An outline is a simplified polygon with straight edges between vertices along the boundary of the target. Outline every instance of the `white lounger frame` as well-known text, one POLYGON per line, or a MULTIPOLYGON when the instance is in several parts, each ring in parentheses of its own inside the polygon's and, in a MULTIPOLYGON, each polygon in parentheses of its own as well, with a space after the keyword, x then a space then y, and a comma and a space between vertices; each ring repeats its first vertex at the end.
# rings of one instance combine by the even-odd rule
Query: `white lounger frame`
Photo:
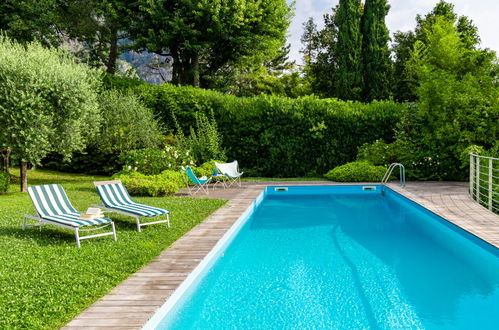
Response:
MULTIPOLYGON (((107 207, 101 204, 92 204, 91 206, 100 208, 101 209, 107 212, 112 212, 135 218, 138 232, 141 232, 141 227, 144 226, 161 223, 166 223, 168 228, 170 228, 169 213, 166 214, 166 218, 165 220, 161 220, 143 223, 140 222, 140 220, 141 216, 121 210, 107 207)), ((160 216, 159 214, 158 217, 160 216)))
POLYGON ((59 223, 53 221, 49 221, 39 216, 24 215, 22 229, 25 231, 26 227, 39 226, 41 231, 41 226, 48 224, 54 225, 63 228, 73 230, 75 234, 76 245, 79 249, 81 246, 80 241, 84 239, 88 239, 98 237, 113 235, 114 241, 118 241, 117 240, 116 232, 114 222, 110 222, 103 225, 96 225, 99 227, 92 226, 92 228, 84 229, 80 227, 75 227, 59 223), (80 232, 85 232, 97 230, 105 228, 110 225, 112 226, 112 231, 104 233, 92 235, 80 236, 80 232), (28 219, 38 221, 38 223, 29 224, 25 221, 28 219))
MULTIPOLYGON (((141 233, 141 227, 144 226, 161 223, 167 223, 167 228, 171 228, 170 227, 169 213, 166 213, 166 220, 161 220, 144 223, 140 223, 141 216, 136 214, 124 211, 119 209, 111 208, 101 204, 92 204, 91 206, 100 208, 108 212, 112 212, 135 218, 136 221, 137 231, 141 233)), ((121 183, 121 180, 112 180, 110 181, 102 181, 94 182, 94 186, 96 187, 100 185, 113 184, 121 183)))

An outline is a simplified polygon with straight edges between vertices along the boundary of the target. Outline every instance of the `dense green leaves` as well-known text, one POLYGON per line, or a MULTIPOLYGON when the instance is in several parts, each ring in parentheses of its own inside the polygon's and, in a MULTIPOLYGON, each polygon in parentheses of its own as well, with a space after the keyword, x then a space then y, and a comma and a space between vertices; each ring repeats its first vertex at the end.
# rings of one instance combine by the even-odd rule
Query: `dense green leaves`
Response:
POLYGON ((102 125, 97 138, 92 143, 93 146, 105 153, 121 153, 125 151, 142 148, 154 148, 160 146, 161 136, 161 131, 157 122, 151 110, 145 106, 134 94, 128 93, 123 93, 116 90, 110 90, 102 93, 99 97, 99 101, 102 117, 102 125))
POLYGON ((68 157, 75 151, 83 149, 88 141, 97 133, 100 125, 100 117, 96 91, 99 87, 99 80, 95 73, 84 66, 76 63, 62 51, 44 48, 38 43, 21 45, 2 37, 0 41, 0 114, 0 146, 4 148, 9 147, 14 155, 23 163, 39 164, 42 158, 49 152, 56 152, 68 157))
POLYGON ((362 62, 361 52, 362 46, 362 36, 360 32, 360 21, 362 13, 362 8, 360 0, 340 0, 338 9, 335 17, 338 28, 338 37, 334 55, 338 63, 338 68, 336 90, 337 97, 344 100, 360 100, 363 85, 361 68, 362 62))
POLYGON ((339 166, 331 170, 324 175, 328 180, 339 182, 380 182, 385 174, 386 170, 385 166, 375 166, 370 163, 366 161, 356 161, 339 166))
POLYGON ((260 63, 273 57, 285 42, 285 36, 290 17, 290 8, 284 0, 205 1, 196 1, 192 0, 174 1, 158 0, 150 1, 142 0, 141 5, 141 16, 132 27, 132 36, 136 47, 147 49, 158 54, 173 56, 173 79, 174 83, 208 86, 217 76, 222 75, 228 64, 238 66, 249 60, 260 63))
POLYGON ((388 13, 389 7, 386 0, 366 0, 363 14, 361 22, 362 42, 362 54, 363 86, 362 92, 364 101, 388 99, 391 93, 391 78, 392 66, 389 49, 388 50, 389 33, 385 23, 385 17, 388 13))
POLYGON ((321 174, 334 167, 355 159, 357 148, 364 143, 381 138, 391 142, 393 138, 393 130, 405 106, 391 102, 375 102, 368 104, 357 102, 344 102, 332 99, 321 100, 314 97, 307 97, 296 99, 268 96, 260 96, 252 98, 239 98, 230 95, 189 87, 177 87, 167 84, 157 86, 141 86, 137 90, 147 105, 153 109, 166 126, 173 129, 175 125, 172 112, 185 133, 196 121, 196 113, 201 112, 208 114, 212 111, 222 136, 222 147, 226 149, 228 160, 237 159, 241 167, 251 175, 288 177, 321 174))
POLYGON ((413 171, 414 176, 421 179, 465 179, 466 171, 461 169, 460 155, 469 145, 478 144, 489 150, 499 138, 499 88, 496 81, 497 69, 495 62, 495 54, 488 51, 468 49, 453 23, 443 18, 436 18, 433 24, 425 28, 426 44, 418 40, 415 44, 410 64, 410 68, 419 81, 419 87, 415 90, 420 102, 404 115, 399 127, 398 138, 402 144, 406 161, 413 171))

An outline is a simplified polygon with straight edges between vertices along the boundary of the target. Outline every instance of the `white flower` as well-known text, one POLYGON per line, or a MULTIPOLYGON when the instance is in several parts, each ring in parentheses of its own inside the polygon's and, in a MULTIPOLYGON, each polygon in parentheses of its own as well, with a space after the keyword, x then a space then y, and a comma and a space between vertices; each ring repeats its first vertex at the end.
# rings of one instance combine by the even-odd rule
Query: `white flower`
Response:
POLYGON ((132 168, 130 165, 126 168, 129 170, 133 169, 132 168))
POLYGON ((194 165, 194 162, 192 160, 188 163, 190 163, 190 165, 194 165))
POLYGON ((186 154, 187 157, 189 155, 189 151, 187 151, 186 154))
POLYGON ((134 171, 137 171, 139 169, 136 167, 134 167, 134 171))

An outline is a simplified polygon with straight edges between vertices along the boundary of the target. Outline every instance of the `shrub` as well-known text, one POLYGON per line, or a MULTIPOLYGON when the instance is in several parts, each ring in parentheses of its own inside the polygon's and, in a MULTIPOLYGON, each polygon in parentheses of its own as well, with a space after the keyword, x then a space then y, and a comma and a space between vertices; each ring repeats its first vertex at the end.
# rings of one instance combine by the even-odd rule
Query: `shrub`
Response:
POLYGON ((9 185, 11 179, 9 174, 3 171, 0 171, 0 193, 4 193, 7 192, 9 185))
POLYGON ((324 173, 329 169, 355 159, 358 146, 380 139, 389 142, 393 141, 394 129, 405 106, 389 101, 366 103, 354 102, 346 102, 333 99, 319 99, 315 97, 306 97, 295 99, 265 95, 249 98, 241 98, 212 91, 188 87, 179 87, 168 84, 154 85, 142 85, 135 88, 147 106, 151 108, 167 127, 176 128, 175 117, 185 133, 196 124, 196 116, 199 112, 209 116, 212 111, 222 138, 221 145, 229 159, 237 159, 244 170, 252 168, 254 175, 265 176, 302 176, 313 173, 324 173))
POLYGON ((160 145, 161 131, 152 111, 148 108, 134 95, 130 93, 122 93, 116 90, 104 91, 99 97, 99 102, 103 120, 100 132, 97 139, 92 144, 104 152, 119 154, 123 152, 135 149, 148 148, 156 148, 160 145))
POLYGON ((177 170, 183 165, 194 165, 190 152, 181 150, 173 146, 168 146, 163 149, 152 149, 150 148, 134 150, 129 151, 121 155, 120 158, 124 165, 124 170, 130 170, 137 171, 143 174, 150 175, 160 174, 162 171, 170 169, 177 170))
POLYGON ((340 182, 380 182, 382 179, 386 171, 386 168, 382 166, 376 166, 366 161, 356 161, 339 166, 329 171, 325 176, 329 180, 340 182))
POLYGON ((194 172, 196 176, 200 177, 204 176, 209 177, 213 174, 213 172, 216 168, 215 164, 215 160, 211 160, 211 161, 203 163, 203 164, 197 167, 192 167, 193 171, 194 172))
POLYGON ((158 175, 145 175, 138 172, 121 172, 113 176, 113 178, 121 180, 131 195, 142 196, 149 196, 156 197, 174 194, 184 185, 180 172, 170 171, 165 171, 158 175))
POLYGON ((179 140, 179 144, 183 146, 183 149, 190 150, 192 151, 192 155, 196 163, 202 163, 210 160, 211 159, 226 159, 225 152, 221 147, 221 137, 218 131, 216 122, 211 112, 211 120, 203 113, 196 113, 196 128, 190 127, 190 134, 187 138, 183 135, 182 130, 177 123, 177 128, 179 140))
POLYGON ((357 160, 364 160, 369 162, 374 165, 380 165, 387 166, 392 163, 401 161, 401 155, 400 143, 396 141, 390 144, 385 143, 383 140, 377 140, 372 143, 366 143, 359 147, 357 155, 357 160))

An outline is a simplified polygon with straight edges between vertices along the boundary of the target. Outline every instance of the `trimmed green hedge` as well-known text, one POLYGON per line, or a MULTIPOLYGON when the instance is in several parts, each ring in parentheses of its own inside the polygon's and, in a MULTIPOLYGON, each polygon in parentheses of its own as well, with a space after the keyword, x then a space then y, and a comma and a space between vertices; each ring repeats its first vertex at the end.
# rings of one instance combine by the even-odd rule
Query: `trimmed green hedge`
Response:
POLYGON ((263 95, 251 98, 241 98, 212 91, 188 87, 179 87, 168 84, 154 85, 140 85, 133 88, 169 129, 175 128, 173 113, 184 132, 188 132, 189 127, 195 125, 195 112, 213 112, 223 139, 222 145, 227 151, 228 160, 237 159, 247 175, 258 176, 286 177, 316 175, 324 173, 329 169, 345 163, 354 160, 359 146, 380 139, 391 142, 394 134, 393 129, 399 120, 405 106, 392 102, 374 102, 370 104, 355 102, 345 102, 334 99, 318 99, 314 97, 306 97, 295 99, 263 95))
POLYGON ((339 166, 329 171, 325 176, 328 180, 339 182, 380 182, 382 179, 386 171, 386 167, 382 166, 376 166, 366 161, 356 161, 339 166))

